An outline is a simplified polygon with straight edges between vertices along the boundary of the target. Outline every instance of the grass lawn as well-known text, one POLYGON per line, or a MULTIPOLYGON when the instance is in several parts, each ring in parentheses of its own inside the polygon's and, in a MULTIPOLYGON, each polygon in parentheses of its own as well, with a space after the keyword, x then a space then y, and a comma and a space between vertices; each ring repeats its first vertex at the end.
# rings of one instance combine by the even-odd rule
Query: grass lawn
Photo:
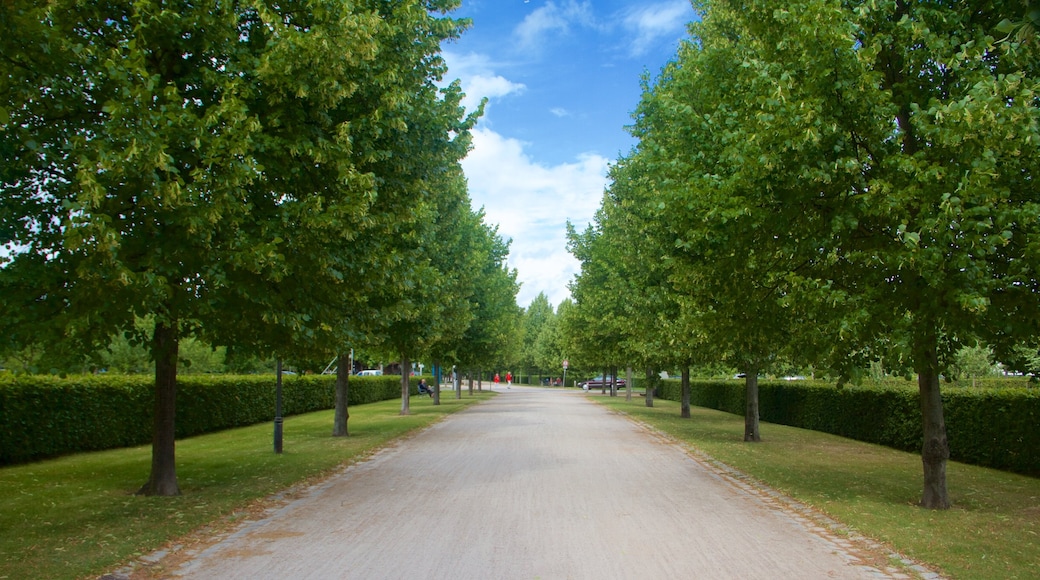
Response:
POLYGON ((863 535, 879 541, 945 575, 957 579, 1031 579, 1040 577, 1040 479, 957 463, 948 462, 947 475, 953 508, 945 511, 926 510, 916 506, 921 494, 923 477, 920 456, 822 433, 763 422, 761 444, 743 443, 744 417, 696 407, 691 409, 691 419, 680 419, 679 403, 655 399, 655 408, 647 408, 642 397, 626 403, 623 396, 614 398, 597 396, 596 400, 652 426, 790 496, 821 511, 863 535))
POLYGON ((442 393, 441 406, 434 406, 429 398, 412 397, 409 416, 400 416, 400 399, 350 407, 349 438, 332 438, 333 410, 285 418, 282 455, 273 453, 273 425, 268 423, 177 441, 177 469, 182 496, 170 498, 140 497, 133 494, 147 480, 151 458, 150 446, 74 455, 30 464, 0 468, 0 579, 49 578, 84 578, 102 573, 135 556, 144 555, 215 520, 245 512, 251 504, 295 484, 327 475, 342 465, 361 459, 394 439, 427 426, 450 413, 494 395, 486 391, 456 400, 451 392, 442 393))

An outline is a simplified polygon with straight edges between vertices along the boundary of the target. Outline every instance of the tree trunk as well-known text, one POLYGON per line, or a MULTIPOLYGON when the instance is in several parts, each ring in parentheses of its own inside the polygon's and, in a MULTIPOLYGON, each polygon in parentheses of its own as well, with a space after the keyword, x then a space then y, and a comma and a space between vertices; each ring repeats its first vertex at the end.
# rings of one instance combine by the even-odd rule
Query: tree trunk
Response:
MULTIPOLYGON (((472 369, 468 373, 468 381, 469 395, 473 396, 474 392, 474 383, 472 369)), ((459 389, 459 396, 456 397, 461 399, 461 389, 459 389)))
POLYGON ((609 369, 604 368, 602 375, 603 379, 601 383, 601 394, 607 394, 607 378, 609 375, 609 369))
POLYGON ((646 370, 645 403, 646 407, 653 407, 654 395, 654 391, 656 387, 656 381, 654 380, 655 374, 654 369, 648 366, 646 370))
POLYGON ((334 426, 332 436, 337 437, 344 437, 349 435, 348 430, 349 411, 348 407, 349 395, 349 387, 350 363, 349 354, 341 353, 338 356, 336 378, 334 426))
POLYGON ((746 397, 745 428, 744 441, 757 442, 761 441, 759 421, 758 367, 747 369, 745 380, 746 382, 746 397))
POLYGON ((690 365, 684 364, 681 371, 681 418, 691 418, 690 403, 690 365))
POLYGON ((920 401, 923 423, 923 436, 922 458, 924 482, 921 506, 930 509, 948 509, 951 504, 947 488, 946 467, 950 453, 943 413, 939 379, 937 351, 934 343, 925 348, 922 357, 926 359, 919 364, 918 379, 920 401))
POLYGON ((439 406, 440 404, 441 376, 439 361, 434 361, 434 378, 432 387, 433 391, 433 406, 439 406))
POLYGON ((410 361, 407 357, 403 356, 401 358, 401 385, 402 403, 400 415, 410 415, 410 361))
POLYGON ((137 491, 137 495, 160 496, 175 496, 180 495, 176 474, 175 459, 175 421, 176 399, 176 378, 179 340, 177 323, 158 322, 153 333, 152 351, 155 361, 155 400, 153 422, 153 434, 151 471, 148 481, 137 491))
POLYGON ((633 387, 634 389, 633 380, 632 367, 627 365, 626 370, 626 402, 631 402, 633 387))
POLYGON ((617 397, 617 390, 618 392, 617 383, 617 369, 616 365, 611 367, 610 381, 610 385, 611 397, 617 397))

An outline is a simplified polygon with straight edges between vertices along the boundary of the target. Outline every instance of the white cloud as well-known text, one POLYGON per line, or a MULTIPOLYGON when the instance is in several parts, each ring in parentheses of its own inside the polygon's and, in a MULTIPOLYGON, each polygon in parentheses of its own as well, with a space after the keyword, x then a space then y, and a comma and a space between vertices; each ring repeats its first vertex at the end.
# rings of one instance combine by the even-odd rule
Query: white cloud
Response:
POLYGON ((555 107, 550 109, 550 112, 554 115, 558 117, 565 117, 570 116, 570 112, 566 109, 561 107, 555 107))
POLYGON ((578 263, 566 250, 566 223, 569 219, 580 231, 589 223, 600 204, 607 181, 606 175, 609 160, 599 155, 587 154, 579 157, 573 162, 549 167, 534 162, 524 152, 524 144, 516 139, 506 138, 482 126, 473 131, 474 148, 462 164, 469 183, 469 190, 475 207, 484 207, 487 223, 497 224, 503 238, 512 239, 509 262, 516 269, 522 286, 517 301, 524 307, 540 292, 545 292, 552 304, 557 305, 569 295, 568 284, 579 269, 578 263))
POLYGON ((513 31, 520 47, 527 50, 536 49, 543 45, 547 35, 555 33, 565 33, 575 24, 585 27, 596 27, 590 2, 577 2, 572 0, 559 4, 550 0, 543 6, 532 11, 513 31))
POLYGON ((625 15, 623 19, 624 26, 634 34, 630 49, 633 54, 638 55, 644 54, 654 44, 665 38, 680 38, 685 31, 685 26, 694 16, 690 3, 686 0, 673 0, 631 9, 625 15))
POLYGON ((515 83, 493 72, 494 66, 486 56, 472 53, 464 55, 445 51, 441 53, 450 68, 446 76, 446 80, 460 79, 465 97, 462 104, 467 110, 472 111, 484 97, 491 99, 499 98, 514 94, 521 94, 527 87, 521 83, 515 83))
MULTIPOLYGON (((581 266, 566 250, 566 224, 569 219, 579 231, 584 229, 598 209, 607 180, 606 176, 609 160, 597 154, 582 154, 572 162, 549 166, 535 162, 524 151, 525 143, 499 134, 489 129, 490 115, 487 111, 473 133, 473 149, 462 163, 474 208, 484 208, 486 223, 497 225, 500 236, 512 240, 508 262, 511 267, 517 269, 521 289, 517 299, 519 304, 526 307, 540 292, 544 292, 552 304, 557 305, 570 295, 567 286, 581 266)), ((448 79, 461 79, 468 107, 476 106, 482 96, 497 99, 522 92, 526 86, 512 82, 495 72, 496 63, 479 54, 460 54, 444 52, 449 68, 448 79)), ((557 116, 570 115, 569 111, 556 107, 550 111, 557 116)))

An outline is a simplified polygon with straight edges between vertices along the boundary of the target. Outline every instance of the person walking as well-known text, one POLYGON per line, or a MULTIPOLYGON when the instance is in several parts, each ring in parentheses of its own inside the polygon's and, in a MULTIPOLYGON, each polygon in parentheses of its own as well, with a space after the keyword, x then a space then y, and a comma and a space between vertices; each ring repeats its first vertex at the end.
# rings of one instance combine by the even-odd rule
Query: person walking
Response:
POLYGON ((511 372, 507 371, 506 378, 507 385, 507 389, 511 389, 511 386, 512 376, 511 372))
POLYGON ((497 373, 496 372, 493 379, 493 383, 497 386, 500 382, 500 375, 497 373))

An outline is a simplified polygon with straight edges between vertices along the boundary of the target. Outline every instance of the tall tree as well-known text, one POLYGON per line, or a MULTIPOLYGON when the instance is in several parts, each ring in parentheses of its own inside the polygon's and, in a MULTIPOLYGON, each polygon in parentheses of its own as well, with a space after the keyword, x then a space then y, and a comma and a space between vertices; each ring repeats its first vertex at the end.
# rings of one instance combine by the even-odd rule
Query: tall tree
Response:
POLYGON ((544 292, 540 292, 524 311, 522 322, 522 344, 520 348, 520 366, 529 372, 536 371, 540 373, 546 369, 540 368, 536 361, 536 342, 543 327, 554 314, 553 308, 544 292))
POLYGON ((435 16, 458 2, 361 2, 355 6, 333 1, 199 5, 153 1, 88 4, 60 1, 44 4, 26 2, 3 6, 4 57, 0 72, 20 85, 2 88, 0 146, 11 161, 1 170, 0 241, 10 252, 0 270, 4 332, 16 337, 35 327, 51 341, 90 349, 145 315, 156 321, 150 349, 156 362, 156 423, 151 476, 140 492, 161 495, 178 494, 173 442, 178 344, 182 337, 203 332, 216 342, 272 351, 313 348, 319 335, 342 338, 332 313, 365 303, 368 292, 342 292, 347 273, 362 273, 391 252, 361 243, 381 240, 370 232, 393 221, 371 211, 383 190, 373 165, 394 155, 392 136, 407 131, 409 120, 430 114, 404 97, 439 73, 436 46, 459 32, 463 23, 435 16), (349 250, 374 250, 355 263, 349 250))
POLYGON ((519 340, 521 311, 515 300, 519 287, 516 279, 517 273, 506 264, 510 244, 501 238, 496 228, 483 224, 481 219, 480 227, 476 231, 476 242, 473 255, 475 266, 474 270, 476 286, 472 299, 473 305, 473 317, 461 337, 456 352, 456 362, 463 368, 474 368, 493 367, 502 363, 516 351, 519 340))
MULTIPOLYGON (((627 340, 628 333, 626 311, 628 283, 622 271, 619 246, 625 244, 619 235, 608 235, 608 228, 614 223, 607 219, 606 210, 601 207, 592 223, 580 234, 568 223, 568 249, 581 263, 581 270, 570 286, 575 308, 571 315, 569 342, 577 348, 573 355, 582 368, 597 368, 612 367, 631 361, 627 340)), ((616 396, 616 381, 611 380, 611 395, 616 396)))
POLYGON ((581 322, 573 299, 568 298, 564 300, 557 306, 555 315, 543 329, 537 341, 538 361, 539 366, 549 369, 554 373, 563 371, 562 366, 563 359, 570 362, 568 373, 582 372, 578 366, 577 361, 581 359, 580 348, 573 338, 580 330, 581 322))
POLYGON ((658 162, 652 167, 677 224, 701 224, 675 236, 679 254, 689 248, 714 265, 687 271, 689 278, 723 274, 717 264, 733 264, 745 283, 695 283, 731 304, 717 311, 731 314, 741 301, 774 329, 765 334, 751 321, 733 334, 747 346, 772 341, 790 324, 790 338, 844 374, 882 350, 907 361, 917 373, 922 412, 924 489, 921 504, 932 509, 949 507, 944 466, 949 455, 938 380, 957 348, 981 339, 999 351, 1038 334, 1040 199, 1032 182, 1040 157, 1032 155, 1038 136, 1036 47, 1028 43, 993 37, 999 21, 1019 9, 1017 3, 918 3, 895 0, 879 2, 793 2, 781 7, 762 1, 702 3, 703 21, 691 27, 694 36, 659 82, 642 121, 657 129, 660 137, 644 145, 658 162))

